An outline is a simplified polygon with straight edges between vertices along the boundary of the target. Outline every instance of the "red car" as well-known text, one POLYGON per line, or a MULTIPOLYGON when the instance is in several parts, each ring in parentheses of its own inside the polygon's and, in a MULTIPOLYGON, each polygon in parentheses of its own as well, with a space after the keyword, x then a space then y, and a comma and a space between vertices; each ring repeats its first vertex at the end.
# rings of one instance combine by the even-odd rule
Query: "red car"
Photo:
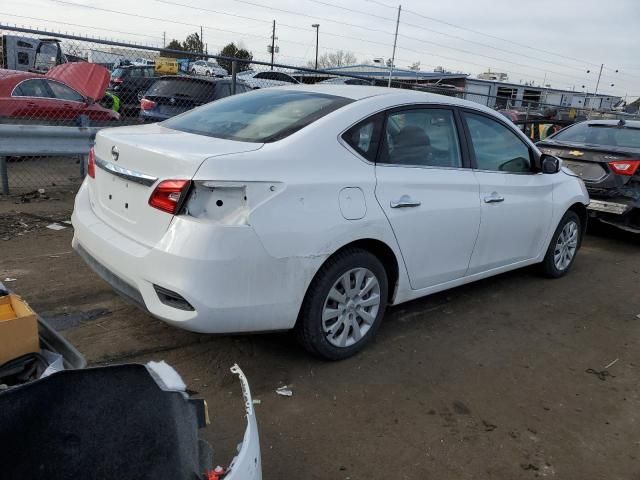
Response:
POLYGON ((84 114, 91 120, 100 121, 119 120, 119 114, 103 107, 97 103, 104 95, 109 83, 110 75, 107 69, 99 65, 84 62, 60 64, 48 71, 45 75, 27 72, 10 70, 0 70, 0 117, 7 117, 29 119, 72 120, 84 114))

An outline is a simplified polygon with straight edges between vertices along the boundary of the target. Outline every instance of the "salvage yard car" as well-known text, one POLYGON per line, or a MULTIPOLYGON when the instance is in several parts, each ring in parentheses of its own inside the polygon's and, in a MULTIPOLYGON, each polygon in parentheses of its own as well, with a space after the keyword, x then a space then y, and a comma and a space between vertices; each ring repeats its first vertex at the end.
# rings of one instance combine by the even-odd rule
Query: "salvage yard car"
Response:
POLYGON ((542 153, 508 120, 484 106, 456 98, 406 90, 361 86, 313 85, 258 90, 217 101, 157 124, 101 130, 89 158, 88 175, 76 198, 72 221, 75 228, 73 247, 88 264, 115 289, 171 325, 199 332, 248 332, 293 329, 306 349, 327 359, 342 359, 356 353, 372 339, 388 306, 535 263, 550 277, 559 277, 571 270, 587 220, 588 195, 581 179, 560 167, 559 159, 542 153))
POLYGON ((14 119, 71 121, 83 116, 95 121, 106 121, 119 120, 120 116, 115 112, 96 103, 103 98, 109 82, 109 72, 102 66, 83 62, 78 63, 66 63, 54 67, 44 75, 37 73, 9 70, 0 70, 0 116, 14 119))
MULTIPOLYGON (((145 121, 150 122, 164 120, 210 102, 224 98, 232 94, 232 82, 230 78, 223 79, 200 77, 174 76, 165 76, 158 79, 146 92, 140 102, 140 117, 145 121)), ((236 94, 247 92, 251 89, 239 79, 236 83, 236 94)))
POLYGON ((256 89, 280 86, 289 86, 300 83, 300 82, 290 75, 286 73, 274 70, 260 71, 246 70, 237 74, 237 78, 242 80, 248 84, 252 89, 256 89))
POLYGON ((591 202, 588 207, 590 215, 605 223, 611 224, 621 229, 640 234, 640 121, 608 120, 593 120, 573 125, 549 137, 537 145, 542 151, 562 158, 564 164, 582 178, 591 197, 591 202))
POLYGON ((194 62, 190 66, 190 72, 195 75, 204 75, 212 77, 221 77, 228 76, 227 70, 223 68, 214 61, 199 60, 194 62))

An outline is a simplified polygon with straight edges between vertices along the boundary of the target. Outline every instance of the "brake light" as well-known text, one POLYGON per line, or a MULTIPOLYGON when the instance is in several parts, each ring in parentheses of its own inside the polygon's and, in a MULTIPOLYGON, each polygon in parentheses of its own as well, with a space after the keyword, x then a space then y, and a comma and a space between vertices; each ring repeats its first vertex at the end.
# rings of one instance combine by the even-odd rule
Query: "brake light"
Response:
POLYGON ((182 201, 188 190, 190 184, 190 180, 164 180, 157 185, 148 202, 150 206, 171 214, 176 214, 179 207, 182 203, 182 201))
POLYGON ((640 166, 640 160, 616 160, 608 163, 608 164, 612 171, 618 175, 633 176, 640 166))
POLYGON ((111 83, 115 84, 119 84, 123 83, 124 79, 121 77, 116 77, 111 79, 111 83))
POLYGON ((94 147, 91 147, 89 151, 87 166, 87 173, 91 178, 95 178, 95 156, 94 147))
POLYGON ((156 104, 157 103, 153 101, 145 98, 142 98, 140 104, 141 109, 146 111, 155 108, 156 104))

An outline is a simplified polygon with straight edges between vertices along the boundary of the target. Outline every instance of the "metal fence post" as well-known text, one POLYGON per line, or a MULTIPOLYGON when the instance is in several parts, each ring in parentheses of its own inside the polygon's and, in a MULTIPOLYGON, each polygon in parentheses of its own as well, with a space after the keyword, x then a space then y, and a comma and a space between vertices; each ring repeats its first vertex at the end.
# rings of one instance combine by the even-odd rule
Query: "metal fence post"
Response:
POLYGON ((2 188, 2 192, 5 196, 9 194, 9 186, 8 171, 6 157, 4 156, 0 156, 0 177, 2 188))
POLYGON ((235 95, 236 93, 237 73, 238 67, 237 61, 233 60, 231 64, 232 76, 232 82, 231 91, 232 95, 235 95))

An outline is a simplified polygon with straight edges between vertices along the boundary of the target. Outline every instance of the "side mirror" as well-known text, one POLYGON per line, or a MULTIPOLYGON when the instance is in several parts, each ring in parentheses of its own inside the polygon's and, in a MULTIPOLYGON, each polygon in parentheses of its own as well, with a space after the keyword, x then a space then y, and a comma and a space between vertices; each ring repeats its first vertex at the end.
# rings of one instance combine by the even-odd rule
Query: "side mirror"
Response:
POLYGON ((556 157, 547 154, 543 154, 540 160, 542 173, 547 174, 554 174, 559 172, 560 168, 560 160, 556 157))

